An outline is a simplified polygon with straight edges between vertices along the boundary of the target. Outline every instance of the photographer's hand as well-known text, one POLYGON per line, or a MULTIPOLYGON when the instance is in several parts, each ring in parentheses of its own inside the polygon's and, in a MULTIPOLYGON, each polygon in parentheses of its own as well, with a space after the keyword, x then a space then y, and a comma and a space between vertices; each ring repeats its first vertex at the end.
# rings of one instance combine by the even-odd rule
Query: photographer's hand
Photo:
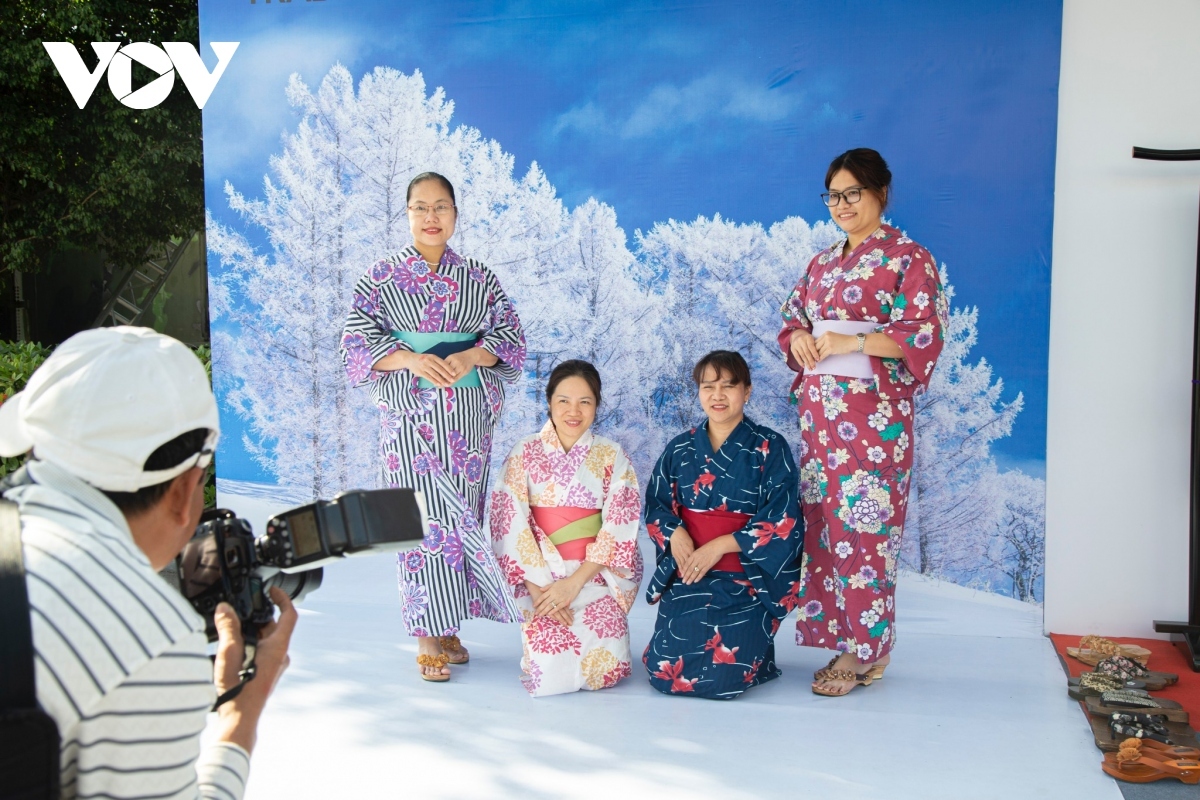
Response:
MULTIPOLYGON (((278 619, 260 628, 255 658, 256 674, 243 688, 237 696, 220 706, 217 712, 223 724, 218 739, 238 745, 250 753, 255 743, 257 725, 268 698, 289 662, 287 651, 297 619, 295 607, 286 593, 277 587, 272 587, 269 595, 280 611, 278 619)), ((244 643, 238 618, 232 607, 222 602, 215 613, 218 642, 213 681, 219 694, 237 685, 244 655, 244 643)))

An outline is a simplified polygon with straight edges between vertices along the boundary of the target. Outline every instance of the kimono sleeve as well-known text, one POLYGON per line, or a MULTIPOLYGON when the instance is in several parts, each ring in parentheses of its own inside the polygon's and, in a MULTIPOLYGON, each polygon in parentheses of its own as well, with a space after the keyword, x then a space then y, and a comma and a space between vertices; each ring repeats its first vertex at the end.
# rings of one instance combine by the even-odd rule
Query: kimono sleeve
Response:
POLYGON ((800 512, 798 493, 798 474, 790 449, 780 436, 763 439, 766 454, 762 466, 761 500, 757 511, 746 526, 733 534, 741 550, 740 557, 753 590, 773 616, 781 619, 795 607, 798 601, 799 581, 799 557, 803 546, 804 522, 800 512))
POLYGON ((519 597, 527 592, 523 582, 528 580, 540 586, 548 585, 553 579, 532 530, 529 502, 528 478, 523 459, 524 444, 519 442, 510 453, 502 469, 503 478, 491 495, 489 513, 491 539, 495 555, 506 580, 514 589, 514 595, 519 597))
POLYGON ((504 381, 511 383, 519 378, 527 354, 526 342, 521 323, 514 306, 503 290, 497 278, 489 270, 487 281, 488 322, 478 346, 495 355, 499 361, 490 368, 504 381))
POLYGON ((812 331, 812 323, 804 307, 807 295, 808 279, 813 265, 811 261, 808 267, 780 309, 783 322, 783 326, 777 337, 779 345, 785 357, 788 367, 794 372, 803 373, 803 366, 795 359, 790 347, 792 333, 798 329, 812 331))
POLYGON ((393 337, 391 327, 382 311, 380 288, 368 272, 355 285, 351 309, 346 318, 340 344, 341 354, 349 383, 353 386, 361 386, 390 373, 373 370, 374 364, 387 355, 399 351, 411 351, 412 347, 393 337))
POLYGON ((652 604, 657 602, 662 593, 672 580, 678 565, 670 550, 670 537, 682 523, 676 497, 678 477, 673 461, 677 451, 676 442, 672 442, 667 447, 657 462, 647 486, 645 508, 645 520, 647 531, 656 547, 656 569, 647 588, 647 601, 652 604))
POLYGON ((947 304, 934 257, 920 246, 899 257, 901 273, 899 285, 891 304, 889 322, 880 330, 895 342, 903 352, 902 359, 880 359, 883 368, 877 372, 879 394, 884 400, 922 394, 927 387, 938 357, 943 347, 945 331, 948 325, 947 304))
MULTIPOLYGON (((636 541, 641 518, 642 506, 636 474, 626 454, 618 446, 612 466, 612 478, 602 504, 602 528, 594 543, 587 547, 586 561, 602 565, 620 581, 632 583, 631 589, 627 594, 631 603, 642 577, 643 563, 636 541)), ((627 596, 623 590, 619 600, 627 596)))

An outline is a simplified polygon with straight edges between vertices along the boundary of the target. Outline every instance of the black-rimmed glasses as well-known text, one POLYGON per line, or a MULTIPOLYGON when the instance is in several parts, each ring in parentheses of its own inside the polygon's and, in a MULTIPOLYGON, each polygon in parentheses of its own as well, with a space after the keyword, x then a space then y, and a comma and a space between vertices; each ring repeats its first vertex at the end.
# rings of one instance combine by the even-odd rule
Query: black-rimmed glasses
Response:
POLYGON ((822 193, 820 196, 827 207, 834 207, 838 205, 843 198, 847 204, 854 204, 860 201, 863 187, 853 187, 842 191, 834 191, 822 193))

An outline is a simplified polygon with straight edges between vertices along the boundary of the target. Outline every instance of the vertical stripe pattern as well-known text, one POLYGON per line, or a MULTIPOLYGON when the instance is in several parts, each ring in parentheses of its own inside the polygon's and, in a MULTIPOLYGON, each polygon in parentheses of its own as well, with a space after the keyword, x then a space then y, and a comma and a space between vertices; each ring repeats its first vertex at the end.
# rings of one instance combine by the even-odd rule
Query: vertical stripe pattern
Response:
POLYGON ((403 619, 407 631, 414 636, 449 635, 457 632, 463 619, 480 617, 507 622, 520 618, 481 524, 494 427, 503 408, 504 383, 518 379, 526 354, 525 339, 515 310, 494 275, 476 260, 464 259, 448 248, 434 271, 413 246, 372 266, 356 285, 342 338, 342 353, 350 384, 369 387, 380 412, 380 454, 383 485, 415 488, 425 495, 430 529, 423 546, 398 557, 398 573, 403 619), (409 371, 375 371, 374 364, 389 353, 412 350, 392 332, 478 332, 480 346, 498 358, 496 365, 477 369, 483 386, 441 390, 421 387, 409 371))
POLYGON ((4 496, 18 504, 21 514, 23 551, 33 633, 38 701, 58 726, 62 744, 61 763, 63 798, 241 798, 248 774, 248 755, 236 745, 218 744, 201 751, 200 736, 215 695, 202 621, 181 596, 159 578, 134 542, 119 510, 104 495, 51 464, 34 462, 16 476, 4 496))

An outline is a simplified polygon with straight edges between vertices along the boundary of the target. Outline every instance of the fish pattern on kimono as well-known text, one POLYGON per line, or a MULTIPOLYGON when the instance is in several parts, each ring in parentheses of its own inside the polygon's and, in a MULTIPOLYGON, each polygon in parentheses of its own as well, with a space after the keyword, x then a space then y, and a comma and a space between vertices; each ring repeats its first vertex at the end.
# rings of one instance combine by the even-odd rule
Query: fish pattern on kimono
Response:
POLYGON ((798 604, 800 556, 804 531, 798 505, 798 475, 790 449, 782 435, 744 418, 715 453, 711 447, 707 422, 672 439, 657 462, 646 491, 645 525, 656 549, 656 566, 647 589, 647 602, 659 605, 655 631, 643 657, 653 686, 663 693, 732 700, 745 690, 780 675, 774 659, 774 639, 782 619, 798 604), (732 534, 740 547, 738 555, 745 572, 711 570, 695 584, 686 585, 679 579, 678 564, 671 551, 670 537, 681 524, 683 507, 698 511, 718 510, 748 514, 747 525, 732 534))

